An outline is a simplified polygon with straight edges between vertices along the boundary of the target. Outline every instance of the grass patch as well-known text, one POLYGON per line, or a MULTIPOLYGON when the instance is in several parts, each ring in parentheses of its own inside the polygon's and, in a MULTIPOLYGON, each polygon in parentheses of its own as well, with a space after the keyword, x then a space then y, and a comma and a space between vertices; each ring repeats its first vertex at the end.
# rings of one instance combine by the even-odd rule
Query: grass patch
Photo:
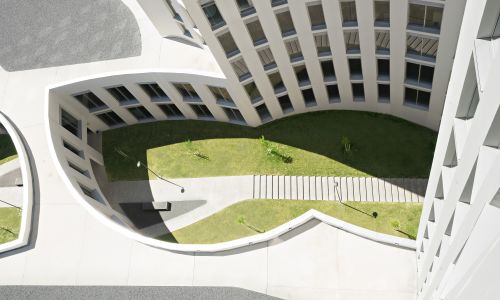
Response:
POLYGON ((347 111, 323 111, 298 115, 278 120, 257 128, 217 122, 195 121, 169 121, 141 124, 105 131, 103 135, 103 152, 107 173, 110 180, 144 180, 154 175, 147 173, 145 169, 136 167, 137 160, 141 160, 162 176, 172 178, 262 174, 287 175, 405 177, 428 177, 436 139, 436 133, 428 129, 394 117, 374 113, 347 111), (351 142, 349 155, 344 153, 345 149, 341 142, 344 136, 351 142), (271 145, 266 148, 259 139, 262 135, 271 145), (128 161, 115 150, 120 149, 130 157, 128 161))
POLYGON ((14 208, 0 208, 0 244, 8 242, 17 239, 19 234, 21 218, 21 210, 14 208))
POLYGON ((193 224, 158 238, 169 242, 185 243, 208 244, 228 241, 268 231, 297 217, 311 209, 314 209, 339 219, 374 231, 401 237, 415 239, 417 232, 422 208, 422 204, 416 203, 351 202, 296 200, 247 200, 230 206, 213 215, 193 224), (377 219, 371 216, 373 212, 377 212, 377 219), (393 227, 395 223, 399 224, 398 228, 393 227))
POLYGON ((0 165, 17 158, 17 152, 13 143, 9 135, 5 134, 6 135, 0 135, 0 165))

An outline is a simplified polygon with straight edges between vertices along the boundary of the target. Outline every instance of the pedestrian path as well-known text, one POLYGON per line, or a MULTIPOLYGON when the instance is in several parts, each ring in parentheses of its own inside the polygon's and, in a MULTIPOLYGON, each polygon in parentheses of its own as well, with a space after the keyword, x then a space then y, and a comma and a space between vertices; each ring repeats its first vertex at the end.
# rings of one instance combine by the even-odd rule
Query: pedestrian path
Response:
POLYGON ((278 199, 301 200, 319 200, 352 201, 385 202, 423 202, 428 179, 412 178, 385 178, 363 177, 337 177, 315 176, 289 176, 267 175, 253 175, 253 199, 278 199))

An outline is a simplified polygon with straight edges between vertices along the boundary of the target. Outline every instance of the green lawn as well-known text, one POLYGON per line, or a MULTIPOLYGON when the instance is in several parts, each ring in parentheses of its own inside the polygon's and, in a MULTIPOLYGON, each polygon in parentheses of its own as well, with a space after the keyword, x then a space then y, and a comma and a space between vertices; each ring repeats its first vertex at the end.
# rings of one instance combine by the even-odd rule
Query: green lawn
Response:
POLYGON ((147 171, 136 167, 137 160, 147 163, 151 168, 161 175, 169 178, 261 174, 286 175, 405 177, 428 177, 436 138, 436 133, 426 128, 390 116, 372 113, 348 111, 325 111, 298 115, 286 118, 255 128, 217 122, 197 121, 168 121, 142 124, 105 131, 103 137, 103 153, 109 180, 143 180, 148 178, 147 171), (287 162, 266 154, 266 148, 258 139, 263 135, 280 154, 292 158, 287 162), (352 153, 346 156, 339 140, 344 136, 348 137, 352 144, 352 153), (124 158, 115 149, 119 149, 130 158, 124 158))
POLYGON ((17 239, 19 233, 21 217, 21 211, 16 208, 0 208, 0 244, 8 242, 17 239))
POLYGON ((417 234, 422 204, 410 203, 339 202, 335 201, 265 200, 249 200, 234 204, 211 216, 191 225, 164 236, 158 237, 158 239, 180 243, 198 243, 203 244, 223 242, 253 235, 270 230, 297 217, 311 209, 315 209, 329 215, 350 223, 375 231, 401 237, 414 239, 417 234), (400 223, 399 231, 395 230, 394 223, 400 223), (374 211, 378 213, 377 219, 371 216, 374 211))
POLYGON ((9 135, 0 135, 0 165, 7 162, 17 158, 17 153, 14 145, 9 135))

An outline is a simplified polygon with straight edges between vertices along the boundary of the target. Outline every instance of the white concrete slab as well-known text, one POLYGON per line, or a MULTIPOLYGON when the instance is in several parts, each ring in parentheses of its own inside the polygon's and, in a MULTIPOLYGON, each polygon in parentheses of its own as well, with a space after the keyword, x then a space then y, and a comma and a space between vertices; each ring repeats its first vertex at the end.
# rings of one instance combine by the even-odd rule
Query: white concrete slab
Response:
POLYGON ((310 180, 309 176, 303 176, 303 181, 304 185, 303 189, 304 193, 304 200, 309 200, 311 199, 310 194, 310 180))
POLYGON ((279 199, 279 179, 277 175, 273 175, 272 178, 272 199, 279 199))
POLYGON ((304 180, 305 182, 304 176, 297 176, 297 195, 299 200, 304 200, 305 198, 305 190, 304 192, 305 185, 304 180))

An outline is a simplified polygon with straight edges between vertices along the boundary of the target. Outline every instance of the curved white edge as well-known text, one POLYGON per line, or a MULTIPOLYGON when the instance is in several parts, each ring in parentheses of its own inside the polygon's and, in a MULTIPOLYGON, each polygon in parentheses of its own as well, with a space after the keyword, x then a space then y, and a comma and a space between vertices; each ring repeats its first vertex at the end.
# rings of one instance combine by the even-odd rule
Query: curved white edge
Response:
POLYGON ((31 231, 31 226, 34 192, 34 186, 31 169, 29 157, 23 141, 20 135, 12 123, 6 118, 4 114, 0 112, 0 123, 5 127, 13 142, 18 155, 23 183, 21 221, 19 234, 17 239, 7 243, 0 244, 0 253, 2 253, 26 246, 28 244, 31 231))
MULTIPOLYGON (((329 225, 359 236, 378 242, 389 245, 415 250, 416 248, 416 241, 375 232, 337 219, 314 210, 310 210, 302 215, 267 232, 231 241, 214 244, 180 244, 167 242, 144 236, 115 222, 109 217, 100 212, 87 202, 76 188, 72 185, 70 180, 65 172, 56 152, 53 138, 51 134, 51 124, 49 114, 50 98, 50 90, 57 87, 84 80, 105 77, 113 75, 120 75, 131 74, 130 70, 129 72, 116 72, 103 74, 64 82, 52 86, 48 86, 45 91, 45 110, 44 114, 45 122, 45 132, 49 147, 49 152, 58 172, 74 199, 86 209, 88 213, 97 219, 106 226, 132 239, 147 245, 161 249, 180 252, 220 252, 248 246, 268 241, 286 233, 293 229, 298 227, 311 220, 316 219, 329 225)), ((167 70, 157 69, 150 69, 137 71, 132 73, 159 72, 163 72, 167 70)), ((211 76, 208 74, 197 74, 204 76, 211 76)), ((179 73, 184 73, 188 70, 183 70, 179 73)), ((170 72, 176 72, 173 70, 168 70, 170 72)))

